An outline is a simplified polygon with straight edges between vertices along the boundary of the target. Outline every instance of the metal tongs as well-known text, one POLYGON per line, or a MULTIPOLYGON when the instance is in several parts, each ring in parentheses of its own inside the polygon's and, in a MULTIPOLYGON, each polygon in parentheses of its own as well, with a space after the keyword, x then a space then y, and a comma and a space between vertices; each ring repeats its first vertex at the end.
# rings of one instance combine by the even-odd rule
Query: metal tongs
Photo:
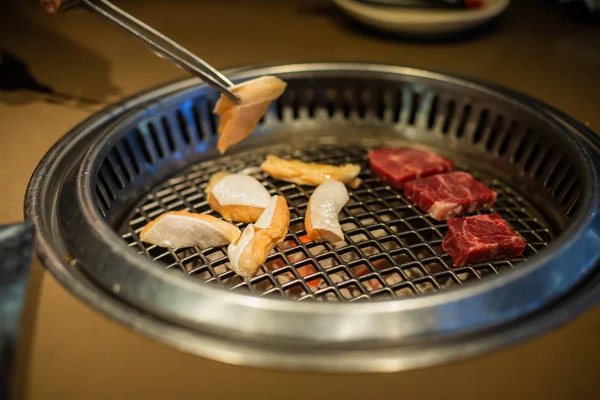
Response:
POLYGON ((52 14, 78 6, 106 18, 148 44, 155 54, 172 62, 183 69, 197 76, 229 98, 239 104, 241 100, 229 89, 234 84, 220 72, 198 57, 180 45, 154 29, 125 12, 106 0, 39 0, 45 9, 52 14))

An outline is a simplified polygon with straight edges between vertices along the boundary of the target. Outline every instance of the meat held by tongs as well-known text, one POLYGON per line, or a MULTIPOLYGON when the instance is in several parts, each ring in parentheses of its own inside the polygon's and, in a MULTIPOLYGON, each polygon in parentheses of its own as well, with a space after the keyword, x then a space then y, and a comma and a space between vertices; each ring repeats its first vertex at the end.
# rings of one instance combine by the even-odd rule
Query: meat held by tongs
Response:
POLYGON ((255 127, 266 112, 271 102, 283 94, 287 85, 283 80, 273 76, 264 76, 258 78, 246 81, 229 88, 232 93, 240 100, 239 105, 224 95, 221 96, 215 107, 213 112, 220 116, 220 123, 218 129, 219 137, 217 145, 218 151, 222 154, 231 146, 240 142, 252 133, 255 127))

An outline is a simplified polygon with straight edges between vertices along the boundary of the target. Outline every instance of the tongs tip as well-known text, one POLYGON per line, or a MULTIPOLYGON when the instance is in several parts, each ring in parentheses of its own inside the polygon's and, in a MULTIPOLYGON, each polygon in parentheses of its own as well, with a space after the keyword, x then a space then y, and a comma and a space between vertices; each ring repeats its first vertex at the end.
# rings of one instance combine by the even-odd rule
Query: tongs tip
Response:
POLYGON ((223 94, 233 101, 237 104, 241 104, 241 100, 232 92, 228 89, 224 90, 222 90, 221 93, 223 94))

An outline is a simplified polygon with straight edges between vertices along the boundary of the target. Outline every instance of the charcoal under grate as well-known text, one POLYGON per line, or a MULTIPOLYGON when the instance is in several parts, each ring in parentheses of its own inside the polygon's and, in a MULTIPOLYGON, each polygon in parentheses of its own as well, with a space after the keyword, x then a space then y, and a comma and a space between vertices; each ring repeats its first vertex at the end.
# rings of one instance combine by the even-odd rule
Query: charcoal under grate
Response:
POLYGON ((498 213, 526 240, 527 248, 520 258, 495 261, 454 268, 451 259, 440 246, 448 227, 445 222, 435 221, 405 198, 403 193, 380 181, 371 171, 366 160, 367 149, 356 146, 329 145, 300 148, 290 153, 280 149, 268 150, 225 161, 212 160, 200 163, 152 190, 135 208, 127 223, 120 230, 128 244, 172 271, 187 275, 206 283, 216 283, 233 291, 303 300, 314 299, 324 301, 374 299, 392 299, 431 293, 513 268, 545 247, 553 235, 548 222, 525 197, 500 180, 484 176, 461 164, 458 169, 467 170, 499 194, 492 211, 498 213), (349 189, 350 200, 339 215, 345 238, 344 242, 333 244, 326 242, 306 242, 304 220, 307 203, 315 187, 303 186, 274 179, 258 169, 249 172, 264 185, 272 195, 281 195, 287 199, 290 210, 290 232, 283 243, 277 246, 254 278, 244 281, 230 269, 226 246, 201 250, 197 248, 169 250, 141 242, 138 235, 146 224, 164 212, 182 210, 219 216, 207 203, 204 191, 212 174, 219 171, 239 172, 260 164, 266 155, 272 153, 311 162, 340 164, 353 163, 361 165, 362 184, 356 189, 349 189))

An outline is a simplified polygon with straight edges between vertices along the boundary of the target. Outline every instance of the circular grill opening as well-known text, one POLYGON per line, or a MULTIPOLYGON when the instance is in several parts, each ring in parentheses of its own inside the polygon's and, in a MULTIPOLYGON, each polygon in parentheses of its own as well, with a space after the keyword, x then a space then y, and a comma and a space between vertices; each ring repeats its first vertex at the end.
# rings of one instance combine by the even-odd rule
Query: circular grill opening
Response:
POLYGON ((393 370, 463 357, 533 334, 560 322, 565 311, 547 319, 544 312, 567 306, 569 296, 584 293, 595 282, 599 243, 598 138, 571 119, 529 98, 501 89, 439 74, 391 66, 352 64, 301 64, 243 70, 231 74, 235 82, 272 73, 289 83, 285 94, 272 105, 252 136, 220 157, 215 149, 217 120, 212 111, 218 94, 193 80, 159 88, 101 113, 74 130, 46 157, 34 175, 28 193, 27 215, 37 223, 40 255, 55 275, 78 295, 115 318, 158 339, 198 353, 229 362, 342 370, 393 370), (385 146, 412 146, 431 150, 455 161, 457 169, 469 172, 499 193, 494 208, 523 238, 528 245, 522 257, 454 268, 441 246, 447 224, 429 218, 399 192, 372 175, 365 157, 368 149, 385 146), (290 207, 291 221, 288 238, 275 249, 257 275, 245 283, 229 269, 225 248, 167 250, 140 242, 138 234, 145 224, 165 211, 182 210, 212 214, 203 194, 210 175, 222 171, 237 172, 247 169, 273 194, 284 195, 290 207), (304 241, 304 211, 313 188, 271 179, 257 168, 268 153, 314 162, 361 164, 363 184, 349 192, 350 200, 340 215, 345 241, 336 245, 304 241))

